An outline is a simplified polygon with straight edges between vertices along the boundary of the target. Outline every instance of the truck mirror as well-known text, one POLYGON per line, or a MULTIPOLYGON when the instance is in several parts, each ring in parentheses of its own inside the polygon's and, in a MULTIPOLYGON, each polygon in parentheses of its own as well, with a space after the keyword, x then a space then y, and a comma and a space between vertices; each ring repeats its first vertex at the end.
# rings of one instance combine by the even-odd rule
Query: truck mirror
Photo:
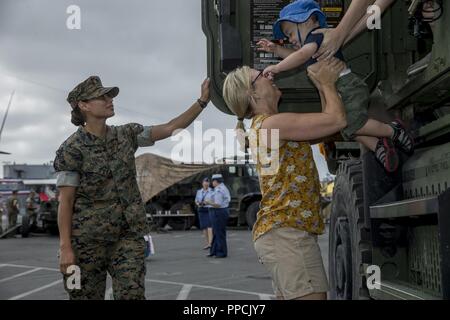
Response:
POLYGON ((217 8, 219 24, 219 36, 220 58, 220 64, 221 72, 228 73, 242 65, 243 60, 242 51, 242 43, 239 31, 232 24, 233 20, 232 17, 236 14, 235 10, 236 6, 236 0, 223 0, 221 1, 214 1, 217 8))

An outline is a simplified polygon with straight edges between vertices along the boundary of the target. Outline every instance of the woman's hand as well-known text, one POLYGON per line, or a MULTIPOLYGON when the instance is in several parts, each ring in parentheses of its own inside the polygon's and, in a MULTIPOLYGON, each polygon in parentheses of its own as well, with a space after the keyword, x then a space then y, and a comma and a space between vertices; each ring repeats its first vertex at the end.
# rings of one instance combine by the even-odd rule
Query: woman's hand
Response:
POLYGON ((314 72, 316 72, 320 69, 314 68, 312 67, 317 65, 317 62, 316 64, 308 68, 308 75, 310 79, 318 90, 321 91, 322 91, 322 85, 317 79, 314 72))
POLYGON ((206 79, 205 79, 201 86, 201 96, 200 100, 204 102, 209 102, 210 100, 210 79, 208 78, 206 79))
POLYGON ((346 66, 344 62, 336 58, 332 58, 332 59, 316 63, 308 68, 308 75, 310 78, 319 89, 323 86, 328 85, 332 85, 334 86, 339 77, 340 73, 344 70, 346 66))
POLYGON ((344 44, 345 38, 340 33, 337 29, 318 29, 311 34, 323 34, 324 38, 321 46, 317 52, 313 57, 319 61, 327 60, 332 58, 344 44))
POLYGON ((259 51, 263 51, 271 53, 276 53, 278 45, 266 39, 261 39, 256 45, 260 47, 256 49, 259 51))
POLYGON ((270 80, 274 80, 275 74, 276 76, 279 72, 280 73, 278 65, 272 65, 268 67, 263 71, 263 75, 264 77, 269 79, 270 80))
POLYGON ((60 271, 64 274, 67 274, 67 268, 76 264, 76 261, 74 252, 72 248, 73 247, 67 247, 65 248, 61 248, 60 251, 60 259, 59 263, 60 267, 60 271))

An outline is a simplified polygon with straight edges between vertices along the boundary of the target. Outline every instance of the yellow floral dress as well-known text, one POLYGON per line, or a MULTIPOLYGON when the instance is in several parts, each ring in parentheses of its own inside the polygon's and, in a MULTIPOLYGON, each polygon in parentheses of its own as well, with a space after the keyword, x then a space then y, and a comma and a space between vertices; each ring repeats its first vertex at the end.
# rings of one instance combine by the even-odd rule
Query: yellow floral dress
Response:
POLYGON ((314 160, 311 144, 303 142, 286 142, 279 147, 278 151, 265 147, 265 139, 266 130, 261 130, 262 122, 271 115, 259 115, 254 118, 249 135, 249 140, 253 158, 256 163, 262 195, 261 209, 258 213, 256 223, 253 230, 253 240, 255 241, 273 229, 280 228, 294 228, 314 234, 324 234, 324 225, 320 210, 320 184, 318 172, 314 160))

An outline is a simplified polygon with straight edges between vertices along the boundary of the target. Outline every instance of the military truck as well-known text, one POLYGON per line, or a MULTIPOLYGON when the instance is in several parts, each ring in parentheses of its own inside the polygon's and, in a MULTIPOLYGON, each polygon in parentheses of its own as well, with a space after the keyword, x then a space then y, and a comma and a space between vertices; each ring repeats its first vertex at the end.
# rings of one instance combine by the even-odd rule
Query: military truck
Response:
POLYGON ((325 179, 321 181, 321 200, 322 216, 325 221, 328 222, 330 221, 332 204, 332 200, 334 188, 334 178, 329 174, 325 179))
POLYGON ((0 179, 0 206, 2 209, 3 213, 0 217, 2 221, 0 221, 0 239, 20 234, 24 237, 27 237, 29 233, 28 222, 28 217, 26 214, 26 200, 29 195, 30 191, 24 184, 22 180, 14 179, 0 179), (17 219, 17 226, 8 226, 4 228, 2 227, 3 221, 7 222, 6 214, 8 210, 7 209, 7 200, 11 197, 14 190, 19 191, 17 196, 20 210, 17 219))
MULTIPOLYGON (((330 170, 337 175, 335 183, 330 221, 329 240, 329 263, 330 295, 334 299, 450 299, 450 85, 450 40, 447 35, 450 28, 450 9, 445 1, 435 0, 434 31, 422 15, 423 0, 397 0, 383 17, 381 30, 367 31, 345 48, 344 54, 352 70, 365 79, 372 92, 370 112, 371 117, 387 122, 399 116, 414 131, 416 142, 416 154, 411 157, 402 156, 402 167, 396 174, 388 175, 375 159, 373 154, 357 144, 338 140, 326 144, 326 157, 330 170)), ((207 39, 208 72, 212 82, 212 102, 223 112, 231 114, 221 96, 223 82, 228 72, 241 65, 248 65, 259 70, 279 60, 272 55, 255 52, 256 43, 261 37, 272 37, 272 25, 282 7, 290 2, 282 0, 202 0, 202 26, 207 39)), ((279 76, 277 83, 283 93, 281 112, 312 112, 320 110, 319 98, 316 90, 308 80, 305 72, 293 72, 279 76)), ((329 26, 337 26, 350 4, 349 0, 318 1, 327 15, 329 26)))
POLYGON ((203 179, 219 173, 223 175, 225 185, 229 188, 231 196, 229 225, 252 227, 255 222, 261 198, 260 188, 255 166, 244 159, 224 159, 215 164, 174 164, 171 160, 152 154, 146 154, 136 158, 137 177, 140 190, 147 209, 148 217, 161 228, 167 225, 176 230, 188 230, 194 225, 198 225, 197 212, 195 204, 196 193, 202 186, 203 179))
POLYGON ((34 231, 32 227, 32 232, 38 231, 39 232, 49 233, 54 236, 59 236, 58 219, 58 209, 59 203, 56 197, 45 201, 41 201, 38 211, 37 218, 37 222, 35 227, 34 225, 34 231))

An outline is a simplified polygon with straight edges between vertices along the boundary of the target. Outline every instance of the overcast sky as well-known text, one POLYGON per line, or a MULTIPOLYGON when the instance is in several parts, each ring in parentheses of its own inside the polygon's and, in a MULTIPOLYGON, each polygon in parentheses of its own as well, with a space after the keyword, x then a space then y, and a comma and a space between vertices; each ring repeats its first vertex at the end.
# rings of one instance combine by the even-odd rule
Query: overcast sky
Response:
MULTIPOLYGON (((0 143, 0 150, 11 152, 10 156, 0 155, 0 162, 36 164, 48 163, 54 159, 55 151, 77 128, 70 123, 70 107, 65 100, 69 91, 77 84, 91 75, 100 75, 105 86, 120 86, 121 92, 115 103, 117 116, 107 122, 113 125, 135 122, 147 125, 164 123, 187 109, 200 96, 200 84, 206 76, 206 41, 201 28, 201 11, 200 0, 149 1, 145 0, 56 0, 0 0, 0 115, 2 120, 11 92, 17 90, 0 143), (66 27, 67 9, 71 5, 78 5, 81 9, 81 30, 70 30, 66 27)), ((212 105, 197 119, 203 122, 203 129, 216 128, 224 132, 235 127, 235 118, 222 113, 212 105)), ((166 140, 151 148, 141 149, 137 155, 149 152, 169 157, 176 142, 166 140)), ((324 161, 320 156, 316 156, 322 178, 326 173, 324 161)))

